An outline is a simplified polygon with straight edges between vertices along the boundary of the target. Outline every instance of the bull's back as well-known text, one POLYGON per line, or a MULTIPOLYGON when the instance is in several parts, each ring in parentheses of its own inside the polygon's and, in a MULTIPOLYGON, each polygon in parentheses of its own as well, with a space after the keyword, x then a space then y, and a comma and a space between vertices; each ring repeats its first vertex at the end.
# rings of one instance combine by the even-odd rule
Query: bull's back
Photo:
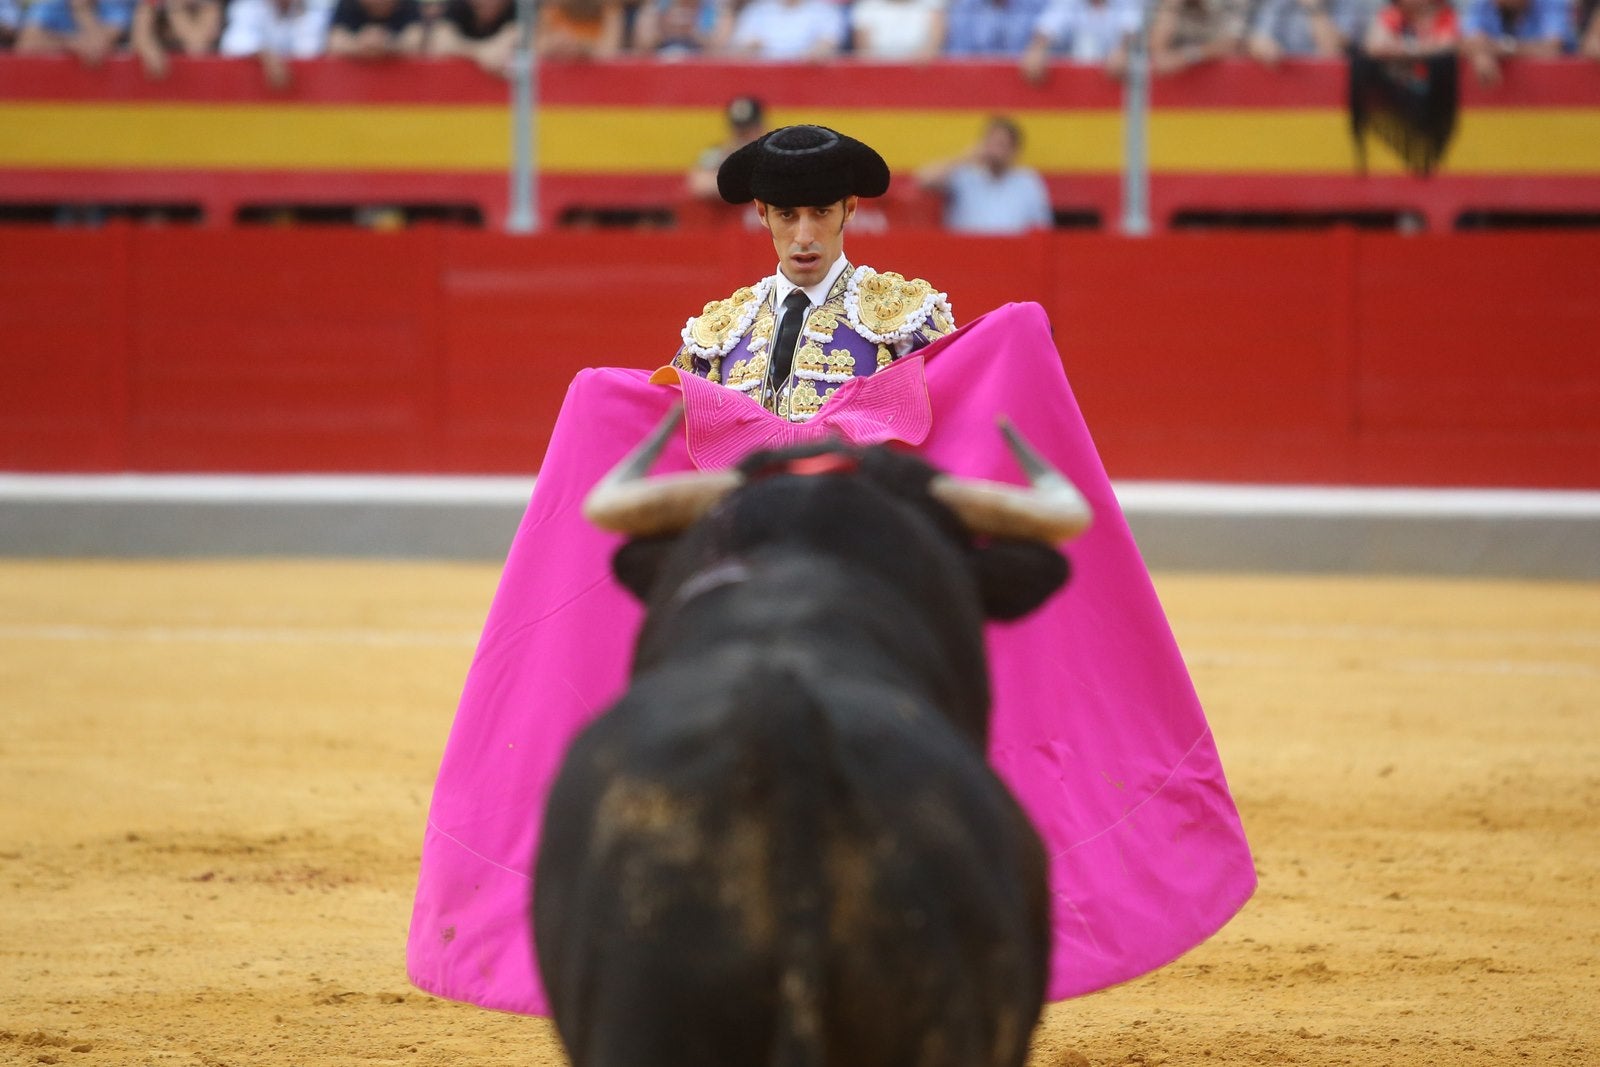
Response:
POLYGON ((1048 896, 1043 851, 1032 826, 974 747, 936 716, 875 687, 843 685, 829 694, 831 719, 842 727, 834 761, 843 788, 831 795, 827 879, 833 897, 830 913, 830 1014, 837 1046, 850 1051, 846 1063, 1021 1064, 1045 994, 1049 949, 1048 896), (882 1028, 885 1017, 899 1020, 898 1032, 882 1028))
POLYGON ((732 669, 668 667, 646 677, 577 741, 551 794, 536 880, 535 918, 541 966, 561 1032, 578 1067, 653 1064, 952 1064, 1019 1064, 1043 994, 1048 943, 1042 858, 1033 832, 977 753, 931 710, 883 684, 812 677, 803 669, 749 660, 732 669))

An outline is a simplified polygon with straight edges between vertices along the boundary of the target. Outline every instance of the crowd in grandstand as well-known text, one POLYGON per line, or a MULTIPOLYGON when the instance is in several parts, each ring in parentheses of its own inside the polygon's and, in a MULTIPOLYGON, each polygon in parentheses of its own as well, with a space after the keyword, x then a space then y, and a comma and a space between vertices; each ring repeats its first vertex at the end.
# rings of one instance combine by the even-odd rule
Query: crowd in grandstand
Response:
MULTIPOLYGON (((1412 56, 1459 50, 1482 81, 1496 82, 1504 56, 1582 54, 1600 61, 1600 0, 538 0, 534 38, 539 55, 547 59, 702 56, 801 62, 847 55, 885 62, 922 62, 945 55, 1012 58, 1026 79, 1043 79, 1054 61, 1097 65, 1120 74, 1134 36, 1147 25, 1151 65, 1158 74, 1229 56, 1249 56, 1270 66, 1287 57, 1338 57, 1352 46, 1380 56, 1412 56)), ((152 78, 165 77, 171 55, 259 56, 269 81, 282 85, 290 75, 286 59, 330 55, 365 61, 412 55, 467 56, 491 72, 506 72, 518 33, 516 0, 0 0, 0 47, 24 54, 72 53, 91 65, 120 48, 135 52, 152 78)))

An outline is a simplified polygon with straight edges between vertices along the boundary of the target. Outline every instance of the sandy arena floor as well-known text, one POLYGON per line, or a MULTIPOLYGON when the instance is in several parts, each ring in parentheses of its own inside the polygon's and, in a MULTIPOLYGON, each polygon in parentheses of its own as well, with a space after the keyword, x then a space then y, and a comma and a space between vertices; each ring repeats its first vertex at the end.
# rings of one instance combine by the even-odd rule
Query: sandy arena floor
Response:
MULTIPOLYGON (((401 958, 429 785, 497 567, 378 564, 0 563, 0 1063, 98 1065, 558 1065, 563 1058, 547 1023, 437 1001, 408 987, 401 958)), ((1032 1067, 1127 1064, 1586 1065, 1600 1060, 1600 586, 1582 585, 1161 575, 1159 584, 1210 714, 1262 871, 1259 894, 1220 936, 1156 975, 1048 1011, 1032 1067)))

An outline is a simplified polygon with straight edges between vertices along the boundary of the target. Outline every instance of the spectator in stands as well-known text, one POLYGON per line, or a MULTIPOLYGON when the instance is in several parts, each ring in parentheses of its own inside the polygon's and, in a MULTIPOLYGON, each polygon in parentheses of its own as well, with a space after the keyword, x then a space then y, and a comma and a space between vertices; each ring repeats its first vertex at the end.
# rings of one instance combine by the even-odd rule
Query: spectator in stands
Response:
POLYGON ((15 42, 16 36, 22 20, 22 8, 19 0, 0 0, 0 48, 10 48, 15 42))
POLYGON ((439 28, 443 23, 445 10, 449 0, 418 0, 419 20, 421 27, 421 36, 420 53, 427 55, 439 55, 438 48, 439 28))
POLYGON ((733 55, 775 61, 820 60, 836 56, 843 48, 847 32, 845 9, 833 0, 752 0, 736 17, 729 48, 733 55))
POLYGON ((864 59, 890 62, 927 61, 940 54, 946 32, 945 0, 856 0, 850 11, 853 53, 864 59))
POLYGON ((926 165, 915 173, 919 188, 944 195, 945 202, 944 225, 951 231, 968 234, 1013 235, 1051 227, 1054 220, 1047 187, 1037 171, 1018 163, 1023 140, 1021 128, 1007 116, 990 117, 978 142, 962 156, 926 165))
POLYGON ((1600 4, 1591 1, 1585 7, 1584 14, 1579 24, 1583 27, 1578 46, 1579 53, 1589 58, 1600 61, 1600 4))
POLYGON ((446 0, 437 16, 427 28, 425 50, 431 55, 469 57, 486 72, 502 76, 506 74, 517 39, 518 27, 514 0, 446 0))
POLYGON ((1262 0, 1252 21, 1247 50, 1252 57, 1266 65, 1274 65, 1285 57, 1334 59, 1343 57, 1350 46, 1361 41, 1378 8, 1375 0, 1262 0))
POLYGON ((1151 69, 1158 74, 1172 74, 1202 63, 1239 54, 1242 50, 1247 27, 1248 0, 1160 0, 1151 21, 1149 43, 1151 69))
POLYGON ((541 58, 558 59, 606 59, 620 54, 624 44, 625 14, 621 0, 547 0, 540 4, 535 46, 541 58))
POLYGON ((322 54, 325 48, 332 8, 324 2, 313 0, 230 0, 225 15, 225 24, 219 47, 221 55, 237 57, 258 56, 269 85, 280 89, 287 86, 291 79, 287 58, 311 58, 322 54))
POLYGON ((1460 42, 1460 28, 1455 11, 1448 0, 1392 0, 1377 16, 1369 27, 1364 44, 1364 51, 1375 58, 1396 59, 1445 54, 1456 51, 1460 42))
POLYGON ((1553 58, 1574 43, 1575 27, 1571 0, 1471 0, 1463 5, 1463 50, 1480 82, 1497 85, 1501 80, 1500 59, 1516 57, 1553 58))
POLYGON ((17 52, 27 54, 73 53, 87 66, 97 66, 127 38, 137 0, 38 0, 25 6, 15 46, 17 52))
POLYGON ((1021 60, 1020 68, 1024 78, 1033 83, 1043 79, 1052 51, 1060 51, 1073 63, 1103 65, 1114 76, 1120 76, 1125 68, 1129 41, 1138 32, 1143 15, 1140 0, 1053 0, 1036 22, 1031 41, 1021 60))
POLYGON ((760 100, 750 96, 742 96, 731 101, 726 108, 725 116, 728 126, 728 136, 720 143, 705 149, 687 175, 686 184, 689 195, 698 199, 720 202, 721 198, 717 183, 717 173, 723 161, 735 151, 754 141, 767 132, 764 108, 760 100))
POLYGON ((421 50, 423 26, 418 0, 339 0, 332 17, 327 44, 327 54, 365 61, 383 60, 403 55, 417 55, 421 50))
POLYGON ((661 59, 674 59, 723 51, 733 27, 732 5, 722 0, 647 0, 641 5, 635 24, 635 48, 641 54, 652 54, 661 59))
POLYGON ((1046 0, 950 0, 947 12, 946 54, 952 56, 993 56, 1018 57, 1023 54, 1032 39, 1037 22, 1046 5, 1046 0))
POLYGON ((179 52, 188 56, 206 55, 215 51, 221 34, 223 13, 221 0, 143 0, 133 14, 130 37, 131 48, 139 58, 147 75, 154 79, 164 78, 169 70, 168 52, 179 52))

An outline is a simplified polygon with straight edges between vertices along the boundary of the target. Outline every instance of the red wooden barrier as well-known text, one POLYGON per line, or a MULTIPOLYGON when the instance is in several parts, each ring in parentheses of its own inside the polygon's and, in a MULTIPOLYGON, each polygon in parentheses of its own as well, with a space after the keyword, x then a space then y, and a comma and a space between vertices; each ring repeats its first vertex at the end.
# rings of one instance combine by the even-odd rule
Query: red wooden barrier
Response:
MULTIPOLYGON (((197 230, 114 227, 101 231, 0 230, 0 469, 32 471, 525 472, 535 469, 570 376, 585 365, 658 366, 674 352, 681 323, 703 303, 771 270, 772 254, 760 239, 740 233, 552 233, 530 240, 463 231, 197 230)), ((1600 257, 1600 235, 1401 237, 1384 235, 1170 236, 1138 241, 1095 235, 1041 235, 1021 240, 959 239, 932 231, 851 237, 853 260, 927 277, 948 292, 963 321, 1008 300, 1039 300, 1050 312, 1067 371, 1115 477, 1315 483, 1600 487, 1600 310, 1588 282, 1600 257)))

